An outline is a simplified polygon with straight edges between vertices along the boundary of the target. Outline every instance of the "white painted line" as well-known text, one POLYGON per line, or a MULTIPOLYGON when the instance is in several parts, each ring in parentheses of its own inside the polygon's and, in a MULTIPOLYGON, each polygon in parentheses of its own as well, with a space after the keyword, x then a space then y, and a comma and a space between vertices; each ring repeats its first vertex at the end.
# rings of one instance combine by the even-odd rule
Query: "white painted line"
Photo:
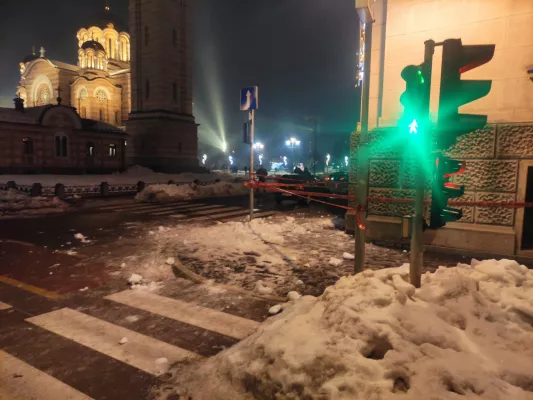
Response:
POLYGON ((147 292, 128 290, 105 297, 110 300, 182 322, 238 339, 242 339, 250 335, 256 331, 261 324, 255 321, 210 309, 193 304, 147 292))
POLYGON ((0 399, 43 400, 56 400, 60 399, 71 400, 93 400, 91 398, 53 377, 14 357, 0 349, 0 399))
POLYGON ((69 339, 153 375, 158 375, 161 371, 161 367, 156 364, 156 360, 163 357, 168 359, 169 364, 194 358, 201 357, 189 351, 110 323, 76 311, 68 308, 64 308, 59 310, 27 319, 26 321, 69 339), (122 346, 119 342, 123 337, 127 337, 128 342, 122 346))
POLYGON ((0 301, 0 310, 3 310, 10 309, 12 306, 8 304, 4 303, 0 301))
POLYGON ((173 206, 162 207, 151 209, 139 210, 131 211, 130 214, 145 214, 150 213, 151 215, 155 215, 155 213, 170 213, 174 211, 183 210, 188 209, 192 207, 202 206, 204 207, 207 205, 203 204, 198 203, 194 204, 188 204, 173 206))
MULTIPOLYGON (((241 208, 240 211, 236 211, 219 214, 209 215, 192 218, 191 217, 190 221, 198 221, 215 220, 219 218, 223 218, 232 216, 241 215, 245 216, 250 211, 245 209, 241 208)), ((254 210, 255 211, 253 212, 258 211, 260 210, 254 210)))
POLYGON ((177 211, 181 213, 182 212, 190 212, 200 210, 204 210, 218 208, 224 207, 221 205, 202 205, 198 207, 192 207, 188 208, 184 207, 171 209, 171 210, 155 212, 149 215, 158 216, 170 215, 177 211))
POLYGON ((132 209, 142 207, 153 207, 164 206, 172 204, 178 204, 183 203, 183 199, 178 201, 175 201, 163 203, 152 203, 140 202, 136 202, 125 204, 121 204, 106 206, 98 207, 98 209, 107 211, 122 210, 132 209))

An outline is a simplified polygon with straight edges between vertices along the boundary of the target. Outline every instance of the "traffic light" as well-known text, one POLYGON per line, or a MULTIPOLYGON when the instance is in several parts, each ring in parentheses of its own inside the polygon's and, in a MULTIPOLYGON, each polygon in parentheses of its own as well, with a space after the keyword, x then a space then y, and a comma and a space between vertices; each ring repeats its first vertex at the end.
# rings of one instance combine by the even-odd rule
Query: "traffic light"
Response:
POLYGON ((404 108, 404 113, 400 121, 400 127, 402 130, 410 135, 417 135, 421 133, 422 126, 425 120, 424 112, 425 82, 421 66, 410 65, 402 69, 401 76, 406 82, 406 91, 400 96, 400 101, 404 108))
POLYGON ((462 210, 447 207, 449 198, 457 198, 463 195, 465 189, 463 185, 459 185, 449 182, 451 176, 463 173, 465 170, 465 162, 451 159, 438 153, 435 159, 435 170, 432 189, 432 199, 430 211, 430 220, 429 229, 437 229, 445 226, 447 222, 452 222, 461 219, 462 215, 462 210))
POLYGON ((458 110, 460 106, 469 103, 485 96, 490 92, 492 80, 462 80, 460 75, 490 61, 494 55, 495 45, 463 45, 461 39, 448 39, 443 42, 442 70, 436 141, 437 149, 445 150, 456 142, 456 138, 464 134, 484 127, 487 121, 487 115, 465 114, 460 114, 458 110))

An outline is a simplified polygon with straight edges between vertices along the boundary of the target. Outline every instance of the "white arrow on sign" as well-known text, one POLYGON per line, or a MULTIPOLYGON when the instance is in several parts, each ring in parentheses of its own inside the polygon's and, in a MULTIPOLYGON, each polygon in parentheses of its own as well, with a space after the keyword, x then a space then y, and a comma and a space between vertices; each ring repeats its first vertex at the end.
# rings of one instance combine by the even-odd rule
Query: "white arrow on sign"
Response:
POLYGON ((252 95, 250 91, 248 89, 246 96, 246 101, 245 110, 249 110, 251 106, 251 97, 252 95))

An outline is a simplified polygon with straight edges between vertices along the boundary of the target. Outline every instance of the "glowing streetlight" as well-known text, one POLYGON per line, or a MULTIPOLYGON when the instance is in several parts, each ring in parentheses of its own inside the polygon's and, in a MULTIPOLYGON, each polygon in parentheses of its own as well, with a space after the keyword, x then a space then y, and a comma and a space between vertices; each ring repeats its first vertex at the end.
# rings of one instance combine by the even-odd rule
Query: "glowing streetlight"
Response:
POLYGON ((260 164, 261 166, 263 163, 263 154, 261 154, 258 156, 260 164))
POLYGON ((206 154, 203 154, 202 160, 202 164, 204 165, 206 164, 207 156, 206 154))
POLYGON ((259 142, 258 142, 254 144, 253 147, 255 150, 260 149, 264 149, 264 144, 263 144, 259 142))
POLYGON ((290 138, 290 139, 286 141, 286 145, 291 147, 292 149, 292 162, 294 166, 295 161, 294 150, 295 146, 299 146, 301 142, 295 138, 293 137, 290 138))
POLYGON ((346 167, 348 167, 349 161, 348 155, 347 157, 346 155, 344 159, 346 167))

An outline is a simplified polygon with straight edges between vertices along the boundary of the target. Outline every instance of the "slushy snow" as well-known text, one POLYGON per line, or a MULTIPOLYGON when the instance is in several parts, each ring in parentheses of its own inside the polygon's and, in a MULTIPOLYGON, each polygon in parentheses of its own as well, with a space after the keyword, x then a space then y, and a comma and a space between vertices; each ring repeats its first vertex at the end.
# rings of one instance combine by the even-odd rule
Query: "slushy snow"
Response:
POLYGON ((38 214, 54 212, 62 212, 68 208, 68 204, 56 197, 51 198, 41 197, 32 197, 25 193, 12 189, 5 191, 0 189, 0 215, 17 213, 18 214, 38 214))
POLYGON ((249 191, 242 182, 235 183, 229 182, 218 182, 207 186, 190 183, 178 186, 176 185, 161 184, 153 185, 147 187, 136 195, 135 199, 139 201, 162 201, 172 199, 181 199, 185 200, 215 196, 219 197, 226 196, 233 196, 244 195, 249 191))
POLYGON ((197 400, 292 399, 340 400, 475 399, 502 400, 531 400, 533 392, 533 272, 511 260, 488 260, 472 265, 460 264, 451 268, 440 267, 436 272, 422 275, 422 288, 416 289, 408 283, 408 266, 375 271, 367 270, 358 275, 342 278, 319 297, 306 296, 284 305, 282 313, 267 320, 257 332, 236 345, 201 364, 176 369, 172 384, 177 394, 197 400))

